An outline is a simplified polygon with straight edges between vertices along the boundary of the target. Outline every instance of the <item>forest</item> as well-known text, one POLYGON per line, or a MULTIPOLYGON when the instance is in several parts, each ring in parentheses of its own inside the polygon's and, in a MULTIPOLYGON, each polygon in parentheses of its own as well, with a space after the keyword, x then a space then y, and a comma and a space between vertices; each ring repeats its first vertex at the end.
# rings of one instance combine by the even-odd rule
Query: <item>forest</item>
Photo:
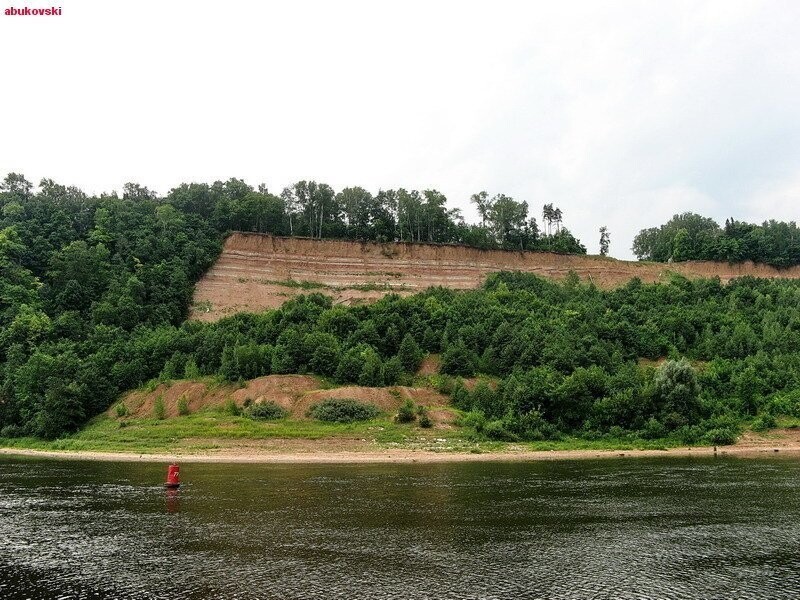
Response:
POLYGON ((713 219, 692 213, 677 214, 662 226, 643 230, 635 237, 632 249, 638 258, 660 262, 696 260, 722 261, 735 263, 747 260, 779 267, 787 267, 800 264, 800 233, 795 222, 767 221, 760 225, 737 221, 732 218, 726 219, 723 229, 713 219))
MULTIPOLYGON (((743 421, 755 418, 768 425, 778 415, 800 416, 800 282, 743 278, 722 286, 718 280, 690 281, 676 276, 667 284, 644 285, 638 279, 619 289, 604 292, 571 276, 563 284, 513 272, 492 275, 481 289, 461 293, 437 287, 411 297, 387 296, 373 305, 342 307, 320 294, 303 295, 270 312, 238 315, 210 324, 186 320, 195 280, 215 261, 226 233, 234 229, 324 237, 336 235, 361 239, 382 231, 396 239, 444 241, 461 227, 473 229, 498 246, 515 245, 533 230, 503 225, 511 206, 517 206, 517 225, 528 215, 514 200, 477 195, 486 212, 484 223, 468 226, 448 214, 442 201, 419 194, 413 211, 399 200, 382 222, 371 212, 360 225, 330 190, 318 204, 298 200, 297 186, 277 197, 233 179, 225 183, 181 185, 162 199, 138 185, 126 185, 124 194, 93 197, 44 179, 37 190, 20 175, 10 174, 0 190, 0 437, 32 435, 51 439, 76 430, 91 417, 107 409, 122 392, 152 380, 212 376, 234 381, 274 373, 313 373, 335 382, 374 386, 410 382, 425 353, 439 353, 453 403, 463 411, 463 422, 491 439, 556 439, 564 433, 589 437, 628 432, 650 439, 675 436, 688 443, 731 441, 743 421), (338 205, 336 219, 328 210, 338 205)), ((549 204, 545 229, 521 244, 574 239, 560 223, 560 212, 549 204)))

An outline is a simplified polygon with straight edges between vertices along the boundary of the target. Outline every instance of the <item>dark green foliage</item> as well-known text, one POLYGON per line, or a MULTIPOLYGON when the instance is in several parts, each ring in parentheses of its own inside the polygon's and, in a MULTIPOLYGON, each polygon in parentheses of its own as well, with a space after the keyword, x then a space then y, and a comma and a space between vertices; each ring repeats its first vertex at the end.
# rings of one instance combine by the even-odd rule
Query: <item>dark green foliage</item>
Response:
POLYGON ((706 432, 702 439, 708 444, 719 445, 730 445, 735 443, 738 436, 738 432, 735 428, 729 427, 713 428, 706 432))
POLYGON ((407 399, 400 407, 396 416, 395 421, 399 423, 407 423, 415 421, 417 416, 414 404, 412 400, 407 399))
POLYGON ((468 411, 472 410, 472 401, 473 397, 464 385, 463 380, 458 379, 454 384, 451 396, 452 405, 464 411, 468 411))
POLYGON ((313 405, 309 411, 309 415, 316 419, 326 422, 349 423, 360 421, 367 421, 375 418, 380 414, 380 410, 375 406, 371 404, 367 404, 351 399, 329 399, 313 405))
POLYGON ((272 372, 279 374, 294 373, 302 372, 300 371, 306 357, 304 350, 303 338, 300 332, 293 326, 282 331, 277 340, 272 357, 270 368, 272 372))
POLYGON ((286 410, 273 401, 267 401, 249 405, 243 412, 244 415, 255 420, 277 420, 285 418, 288 413, 286 410))
POLYGON ((481 381, 476 385, 471 394, 469 405, 472 410, 478 411, 485 415, 489 419, 501 417, 506 411, 507 404, 503 402, 501 394, 489 387, 485 382, 481 381))
POLYGON ((404 378, 404 370, 402 365, 397 356, 392 357, 383 364, 383 381, 386 386, 398 385, 404 378))
POLYGON ((407 333, 403 338, 398 350, 397 357, 405 371, 411 373, 416 373, 423 358, 423 353, 420 347, 411 335, 407 333))
POLYGON ((222 412, 229 415, 234 416, 238 416, 242 414, 242 410, 236 403, 232 398, 227 398, 222 408, 222 412))
POLYGON ((768 413, 760 415, 751 423, 751 428, 755 431, 766 431, 773 428, 777 427, 777 421, 775 417, 768 413))
POLYGON ((375 387, 382 386, 384 381, 383 376, 383 367, 381 359, 377 352, 369 348, 362 353, 362 357, 363 363, 357 381, 359 385, 364 386, 375 387))
POLYGON ((219 372, 224 378, 230 381, 235 381, 241 379, 253 379, 270 373, 273 357, 273 347, 269 345, 262 345, 252 343, 226 347, 223 352, 219 372))
POLYGON ((794 417, 800 417, 800 388, 774 395, 770 401, 765 405, 764 410, 772 415, 778 416, 782 415, 794 417))
POLYGON ((163 420, 166 416, 166 409, 164 399, 162 395, 160 395, 154 400, 153 411, 153 415, 156 419, 163 420))
POLYGON ((313 332, 306 335, 304 339, 305 356, 310 357, 308 361, 308 367, 310 371, 326 376, 333 376, 335 373, 340 360, 341 351, 340 344, 336 336, 329 333, 319 332, 313 332))
POLYGON ((667 436, 668 432, 666 427, 654 417, 651 417, 647 422, 640 434, 643 439, 659 439, 667 436))
POLYGON ((534 410, 529 412, 521 414, 510 412, 502 419, 503 428, 516 438, 533 441, 548 440, 556 440, 560 438, 561 434, 558 428, 553 424, 544 419, 542 415, 539 411, 534 410))
POLYGON ((352 382, 357 382, 361 375, 368 357, 374 353, 374 350, 365 344, 360 344, 349 349, 343 354, 335 373, 336 380, 343 383, 352 382))
POLYGON ((505 423, 501 420, 487 421, 483 428, 483 432, 486 437, 493 440, 504 441, 516 441, 520 438, 507 428, 505 423))
POLYGON ((456 342, 449 345, 442 355, 442 364, 441 369, 442 373, 465 376, 471 376, 475 374, 476 368, 477 358, 474 352, 468 349, 460 337, 456 342))
MULTIPOLYGON (((123 196, 88 197, 79 190, 42 180, 38 192, 20 176, 11 174, 0 187, 0 431, 54 437, 76 430, 89 418, 109 408, 122 392, 149 381, 216 376, 238 381, 272 373, 310 373, 368 386, 408 382, 425 352, 442 352, 443 374, 494 376, 492 384, 480 383, 471 392, 451 376, 436 379, 458 408, 478 413, 476 428, 507 439, 554 439, 562 434, 660 437, 663 432, 690 443, 738 436, 738 426, 758 414, 762 424, 771 416, 800 416, 800 282, 741 278, 723 286, 718 280, 691 281, 675 276, 665 284, 645 285, 637 279, 613 291, 602 291, 572 275, 562 285, 529 274, 501 273, 491 275, 482 289, 462 293, 437 287, 410 297, 387 296, 370 306, 341 307, 317 292, 297 297, 278 309, 257 315, 236 315, 212 324, 186 321, 194 282, 213 262, 229 229, 322 237, 472 243, 478 246, 585 252, 562 225, 560 210, 546 205, 542 227, 529 217, 527 205, 504 196, 475 195, 483 223, 469 227, 450 216, 440 192, 392 190, 373 195, 357 187, 336 194, 326 185, 301 181, 277 197, 238 180, 179 186, 162 199, 140 185, 126 184, 123 196), (641 359, 672 359, 659 369, 638 364, 641 359)), ((637 252, 656 260, 691 258, 753 259, 781 266, 798 263, 796 226, 772 222, 757 227, 730 221, 723 230, 701 216, 683 215, 667 227, 637 238, 637 252)))
POLYGON ((653 398, 656 409, 662 418, 662 422, 671 428, 676 428, 681 425, 696 421, 699 416, 701 409, 699 398, 699 387, 694 370, 686 359, 678 361, 667 361, 657 372, 653 382, 653 398))
POLYGON ((695 260, 706 260, 727 261, 733 263, 747 260, 782 267, 800 264, 800 233, 795 222, 788 223, 771 220, 760 225, 750 224, 729 219, 722 229, 714 220, 692 213, 684 213, 675 216, 661 227, 642 230, 634 240, 633 249, 639 258, 661 262, 695 260))

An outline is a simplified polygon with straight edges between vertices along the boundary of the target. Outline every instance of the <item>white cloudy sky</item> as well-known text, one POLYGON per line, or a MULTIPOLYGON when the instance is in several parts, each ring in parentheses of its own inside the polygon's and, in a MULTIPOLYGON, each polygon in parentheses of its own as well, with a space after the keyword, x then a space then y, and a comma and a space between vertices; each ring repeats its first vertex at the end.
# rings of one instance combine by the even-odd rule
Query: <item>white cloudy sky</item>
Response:
MULTIPOLYGON (((528 201, 536 215, 545 201, 562 207, 569 227, 596 253, 599 225, 610 226, 613 255, 626 259, 635 232, 660 223, 676 212, 692 210, 723 220, 727 216, 757 221, 771 217, 796 220, 800 186, 800 1, 699 1, 476 2, 416 1, 154 1, 62 0, 63 16, 44 18, 0 16, 0 55, 3 67, 0 88, 0 174, 17 170, 36 182, 44 176, 94 192, 119 190, 126 181, 137 181, 163 194, 182 181, 212 181, 236 176, 276 191, 298 179, 318 179, 334 186, 438 188, 470 218, 469 195, 482 189, 528 201)), ((44 6, 37 0, 2 0, 2 6, 44 6)))

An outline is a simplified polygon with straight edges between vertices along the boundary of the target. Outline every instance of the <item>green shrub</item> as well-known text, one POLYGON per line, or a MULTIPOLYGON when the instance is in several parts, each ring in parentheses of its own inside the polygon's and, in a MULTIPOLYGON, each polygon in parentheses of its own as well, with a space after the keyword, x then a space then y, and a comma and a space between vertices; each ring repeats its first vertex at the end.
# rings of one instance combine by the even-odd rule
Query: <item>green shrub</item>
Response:
POLYGON ((227 398, 223 407, 223 412, 232 416, 238 416, 241 414, 241 410, 234 400, 231 398, 227 398))
POLYGON ((474 428, 477 432, 481 433, 485 427, 486 419, 482 413, 475 411, 471 411, 463 415, 456 420, 456 424, 461 427, 469 427, 474 428))
POLYGON ((384 381, 383 374, 383 365, 379 355, 375 351, 371 350, 365 353, 363 365, 357 381, 360 386, 377 387, 382 386, 384 381))
POLYGON ((623 428, 617 425, 615 425, 609 428, 607 437, 614 439, 623 439, 628 437, 628 432, 623 428))
POLYGON ((462 410, 469 411, 472 407, 471 395, 464 385, 463 380, 459 379, 454 384, 451 396, 451 401, 454 406, 462 410))
POLYGON ((129 413, 128 409, 124 402, 119 402, 115 407, 115 413, 118 418, 122 418, 128 415, 129 413))
POLYGON ((652 416, 645 425, 640 434, 643 439, 652 440, 666 437, 668 433, 667 428, 659 421, 652 416))
POLYGON ((422 428, 429 428, 433 427, 433 422, 428 412, 427 408, 419 404, 416 408, 416 414, 417 412, 419 426, 422 428))
POLYGON ((399 384, 401 380, 403 380, 404 372, 400 360, 396 357, 392 357, 383 364, 383 373, 384 385, 390 386, 399 384))
POLYGON ((445 395, 449 395, 452 394, 455 388, 456 380, 448 375, 435 375, 433 379, 434 384, 438 392, 445 395))
POLYGON ((310 416, 323 422, 349 423, 374 419, 380 414, 380 410, 375 406, 371 404, 365 404, 353 399, 327 399, 312 406, 309 412, 310 416))
POLYGON ((657 370, 653 383, 653 396, 657 406, 664 417, 661 422, 669 429, 678 429, 688 422, 696 420, 700 412, 699 391, 700 391, 695 371, 689 362, 685 359, 667 361, 657 370))
POLYGON ((523 415, 507 414, 502 420, 505 428, 520 439, 530 441, 553 440, 561 439, 562 435, 556 426, 544 419, 539 411, 533 410, 523 415))
POLYGON ((182 416, 188 415, 190 412, 188 404, 188 400, 186 396, 182 395, 179 399, 177 404, 178 414, 182 416))
POLYGON ((416 418, 415 407, 413 401, 408 398, 399 409, 397 414, 394 420, 399 423, 406 423, 413 422, 416 418))
POLYGON ((21 437, 25 434, 22 428, 14 424, 10 424, 6 425, 0 429, 0 438, 12 438, 21 437))
POLYGON ((777 427, 777 422, 776 418, 771 414, 765 413, 760 415, 753 420, 751 424, 751 428, 755 431, 766 431, 773 428, 777 427))
POLYGON ((255 420, 277 420, 285 418, 289 412, 273 401, 269 401, 253 404, 246 408, 244 412, 245 416, 255 420))
POLYGON ((403 369, 410 373, 416 373, 423 358, 423 352, 417 343, 411 335, 407 333, 403 338, 398 350, 397 357, 403 369))
POLYGON ((153 408, 153 413, 156 419, 162 420, 165 419, 166 411, 163 395, 159 395, 155 400, 153 408))
POLYGON ((519 439, 517 435, 507 429, 504 422, 501 420, 494 420, 486 423, 483 429, 483 432, 489 439, 503 441, 516 441, 519 439))
POLYGON ((459 338, 454 342, 449 345, 441 357, 442 361, 441 372, 453 375, 470 376, 475 374, 477 358, 471 350, 467 348, 463 340, 459 338))
POLYGON ((501 395, 484 381, 479 381, 473 390, 470 395, 472 408, 486 415, 490 419, 495 419, 500 418, 504 415, 506 407, 504 406, 501 395))
POLYGON ((771 415, 782 415, 794 417, 800 417, 800 389, 796 389, 791 391, 775 395, 770 401, 765 408, 771 415))
POLYGON ((184 370, 184 377, 187 379, 197 379, 201 377, 201 374, 196 363, 194 359, 189 359, 186 363, 184 370))
POLYGON ((709 430, 702 438, 706 443, 716 445, 731 445, 735 443, 739 433, 737 429, 730 427, 721 427, 709 430))
POLYGON ((683 444, 694 444, 700 441, 704 434, 703 428, 698 425, 685 425, 675 431, 675 435, 683 444))

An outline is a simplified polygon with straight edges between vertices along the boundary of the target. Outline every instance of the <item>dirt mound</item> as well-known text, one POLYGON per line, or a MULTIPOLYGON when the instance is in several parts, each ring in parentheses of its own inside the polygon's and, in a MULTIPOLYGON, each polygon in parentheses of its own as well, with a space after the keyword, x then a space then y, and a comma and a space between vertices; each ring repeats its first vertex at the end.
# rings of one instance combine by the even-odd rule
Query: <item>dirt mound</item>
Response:
POLYGON ((610 258, 593 256, 561 255, 552 253, 487 250, 451 245, 358 242, 277 237, 260 234, 234 233, 226 241, 220 258, 196 286, 192 318, 211 321, 239 312, 255 312, 277 307, 295 295, 316 291, 331 296, 335 303, 354 304, 375 301, 391 291, 405 296, 437 285, 457 289, 477 288, 490 273, 505 270, 528 272, 553 279, 564 279, 571 271, 605 289, 620 286, 636 276, 645 282, 662 281, 672 272, 693 278, 719 276, 723 282, 746 275, 767 278, 800 278, 800 266, 782 270, 749 262, 736 264, 695 261, 670 264, 621 261, 610 258))
POLYGON ((248 399, 256 403, 268 401, 273 401, 288 411, 294 416, 301 417, 305 415, 297 415, 295 408, 300 398, 305 394, 320 387, 317 379, 311 376, 293 375, 271 375, 248 381, 245 387, 236 390, 231 396, 238 406, 243 406, 248 399))
MULTIPOLYGON (((139 417, 153 416, 155 404, 159 396, 164 401, 165 415, 169 417, 177 416, 179 398, 185 397, 190 410, 195 410, 205 404, 204 400, 208 394, 208 387, 205 383, 190 381, 179 381, 172 384, 160 384, 154 390, 149 392, 139 390, 127 393, 121 400, 124 404, 130 416, 139 417)), ((117 409, 114 405, 108 412, 113 415, 117 409)))
POLYGON ((426 376, 438 374, 441 368, 441 357, 437 354, 428 354, 423 360, 417 372, 418 375, 422 376, 426 376))
MULTIPOLYGON (((160 384, 151 391, 139 390, 130 392, 121 398, 127 409, 128 416, 136 418, 154 417, 154 408, 159 397, 164 402, 166 418, 178 416, 178 404, 181 398, 185 398, 190 412, 222 406, 231 398, 241 408, 247 399, 256 403, 273 401, 288 411, 293 419, 306 419, 309 408, 314 404, 330 398, 347 398, 373 404, 386 413, 394 413, 407 398, 426 407, 442 408, 447 406, 447 397, 431 389, 399 386, 387 388, 376 388, 357 386, 349 386, 320 390, 320 382, 315 377, 299 375, 271 375, 248 381, 243 387, 236 384, 224 384, 220 385, 191 381, 178 381, 160 384)), ((116 405, 107 411, 109 416, 116 416, 116 405)))
MULTIPOLYGON (((141 390, 132 391, 123 396, 121 400, 125 405, 130 416, 140 418, 153 416, 155 404, 158 398, 162 398, 165 408, 165 416, 173 417, 178 415, 178 404, 181 397, 185 397, 190 413, 202 409, 223 406, 228 399, 233 399, 239 407, 248 399, 257 402, 271 400, 290 411, 294 401, 305 393, 319 388, 319 381, 314 377, 298 375, 271 375, 248 381, 243 388, 236 384, 213 384, 191 381, 178 381, 161 384, 151 391, 141 390)), ((116 407, 112 407, 107 414, 116 415, 116 407)))

